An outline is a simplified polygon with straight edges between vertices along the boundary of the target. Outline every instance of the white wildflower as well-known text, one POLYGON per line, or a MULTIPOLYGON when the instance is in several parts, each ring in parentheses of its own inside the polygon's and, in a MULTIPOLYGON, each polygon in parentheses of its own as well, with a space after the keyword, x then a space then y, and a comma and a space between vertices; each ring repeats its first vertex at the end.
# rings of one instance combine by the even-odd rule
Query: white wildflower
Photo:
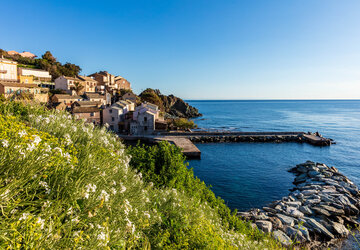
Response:
POLYGON ((75 218, 71 219, 71 223, 72 222, 76 224, 80 222, 78 221, 80 221, 78 217, 73 217, 75 218))
POLYGON ((3 147, 7 148, 9 146, 9 142, 7 140, 3 139, 1 142, 3 147))
POLYGON ((98 198, 99 200, 104 199, 105 202, 109 201, 110 195, 104 190, 102 190, 99 197, 98 198))
POLYGON ((28 134, 27 133, 25 130, 21 130, 23 131, 18 132, 19 136, 22 137, 28 134))
POLYGON ((126 187, 125 186, 120 184, 120 193, 124 193, 126 191, 126 187))
POLYGON ((144 213, 144 216, 148 218, 149 219, 150 219, 150 215, 146 210, 144 213))
POLYGON ((65 143, 67 146, 73 143, 69 134, 66 134, 64 135, 65 143))
POLYGON ((23 213, 21 217, 19 218, 20 222, 22 220, 27 220, 30 215, 29 213, 23 213))
POLYGON ((34 143, 28 144, 27 148, 26 149, 26 150, 31 152, 32 151, 36 148, 36 145, 34 143))
POLYGON ((39 217, 38 216, 36 223, 39 224, 41 229, 45 228, 44 227, 45 221, 45 219, 43 219, 39 217))
POLYGON ((111 189, 111 193, 114 195, 118 192, 116 190, 113 186, 111 189))
POLYGON ((35 135, 34 138, 33 143, 36 145, 38 145, 42 140, 39 136, 35 135))

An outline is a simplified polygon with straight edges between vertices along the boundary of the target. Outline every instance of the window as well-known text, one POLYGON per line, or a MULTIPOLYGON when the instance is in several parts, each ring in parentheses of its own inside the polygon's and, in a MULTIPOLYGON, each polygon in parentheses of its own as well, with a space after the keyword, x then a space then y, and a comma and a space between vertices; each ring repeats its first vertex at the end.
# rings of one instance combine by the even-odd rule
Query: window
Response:
POLYGON ((147 126, 144 126, 144 131, 147 131, 147 126))
POLYGON ((111 110, 110 108, 109 113, 112 114, 112 109, 111 110))
POLYGON ((90 115, 92 117, 96 114, 93 112, 91 112, 90 115))
POLYGON ((112 117, 112 121, 116 120, 114 119, 116 118, 112 117))
POLYGON ((147 117, 144 117, 144 122, 148 121, 147 120, 147 117))

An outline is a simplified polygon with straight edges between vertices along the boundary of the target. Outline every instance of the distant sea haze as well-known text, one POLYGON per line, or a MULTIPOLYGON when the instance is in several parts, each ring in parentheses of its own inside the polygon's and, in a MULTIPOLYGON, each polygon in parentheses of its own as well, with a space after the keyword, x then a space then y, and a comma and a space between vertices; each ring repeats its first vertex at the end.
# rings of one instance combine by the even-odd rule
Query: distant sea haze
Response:
POLYGON ((338 144, 327 147, 317 147, 306 144, 288 143, 244 143, 196 144, 202 152, 202 160, 190 160, 190 167, 194 168, 195 174, 208 185, 212 185, 213 192, 223 198, 230 207, 245 210, 255 207, 261 207, 274 200, 280 199, 289 193, 289 189, 293 187, 292 182, 294 178, 293 174, 286 172, 290 167, 308 160, 320 162, 336 167, 359 186, 360 182, 360 100, 207 100, 198 101, 192 100, 188 103, 198 109, 204 116, 193 120, 198 124, 199 128, 217 130, 246 131, 318 131, 326 137, 334 139, 338 144))

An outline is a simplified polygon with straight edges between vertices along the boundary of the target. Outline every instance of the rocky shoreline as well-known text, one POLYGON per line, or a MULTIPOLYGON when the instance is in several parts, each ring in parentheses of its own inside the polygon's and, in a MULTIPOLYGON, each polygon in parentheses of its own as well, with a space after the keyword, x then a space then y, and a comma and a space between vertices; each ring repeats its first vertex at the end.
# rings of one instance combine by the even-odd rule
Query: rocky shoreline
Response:
POLYGON ((289 171, 295 174, 294 187, 289 195, 271 203, 267 206, 260 209, 253 209, 247 212, 238 212, 238 216, 244 219, 252 222, 254 226, 266 233, 270 233, 285 246, 289 246, 294 243, 304 246, 314 248, 331 247, 340 239, 346 238, 350 233, 348 227, 354 228, 360 224, 355 220, 358 218, 360 207, 360 193, 358 187, 334 167, 329 167, 324 164, 309 161, 298 165, 289 171))

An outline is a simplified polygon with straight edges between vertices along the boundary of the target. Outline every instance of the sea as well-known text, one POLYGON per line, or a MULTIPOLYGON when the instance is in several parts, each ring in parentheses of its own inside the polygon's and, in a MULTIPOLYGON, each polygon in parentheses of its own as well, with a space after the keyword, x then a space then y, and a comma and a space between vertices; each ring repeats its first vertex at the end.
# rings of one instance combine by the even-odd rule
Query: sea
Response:
MULTIPOLYGON (((189 167, 193 169, 195 175, 209 185, 216 195, 221 197, 230 208, 245 211, 251 208, 260 208, 273 201, 288 195, 289 189, 293 188, 294 174, 287 172, 291 167, 309 160, 323 163, 335 167, 360 187, 360 100, 188 100, 189 104, 197 108, 204 116, 193 119, 200 130, 228 131, 291 131, 318 132, 325 137, 332 139, 337 143, 327 147, 314 146, 304 143, 217 143, 195 144, 202 152, 201 160, 189 160, 189 167)), ((356 246, 349 243, 351 247, 356 246)))

